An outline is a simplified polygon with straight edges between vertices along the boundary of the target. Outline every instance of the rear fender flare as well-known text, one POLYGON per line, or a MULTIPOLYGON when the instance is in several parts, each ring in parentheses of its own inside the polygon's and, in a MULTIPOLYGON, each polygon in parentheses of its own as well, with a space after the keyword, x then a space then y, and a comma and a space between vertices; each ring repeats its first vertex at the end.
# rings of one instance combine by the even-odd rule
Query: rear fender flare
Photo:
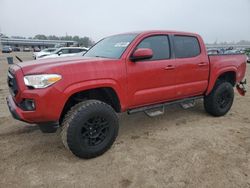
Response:
POLYGON ((213 89, 216 82, 219 77, 223 74, 227 72, 233 72, 237 73, 237 68, 233 66, 229 66, 231 67, 227 67, 219 70, 220 71, 215 72, 211 71, 210 74, 209 82, 207 90, 205 94, 206 95, 208 95, 212 90, 213 89))

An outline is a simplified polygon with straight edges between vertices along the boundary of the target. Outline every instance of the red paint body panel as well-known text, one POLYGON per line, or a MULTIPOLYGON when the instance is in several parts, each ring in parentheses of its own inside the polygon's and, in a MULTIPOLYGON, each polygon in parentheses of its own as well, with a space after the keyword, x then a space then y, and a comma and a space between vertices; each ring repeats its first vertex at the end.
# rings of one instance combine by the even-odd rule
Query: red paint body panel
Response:
POLYGON ((178 70, 176 77, 177 81, 176 82, 177 90, 176 94, 178 97, 178 99, 191 96, 203 94, 206 89, 208 84, 209 70, 209 62, 205 46, 202 39, 198 34, 197 36, 196 36, 198 40, 200 45, 200 49, 201 53, 197 57, 187 58, 182 58, 176 59, 176 66, 178 70))
POLYGON ((214 55, 210 56, 209 55, 210 65, 210 70, 209 84, 207 89, 206 94, 209 94, 211 91, 216 81, 219 76, 226 72, 234 72, 236 75, 236 83, 238 83, 243 80, 246 70, 246 63, 247 59, 246 55, 214 55))
POLYGON ((19 90, 17 96, 13 97, 9 97, 9 103, 19 116, 21 120, 31 123, 52 122, 58 121, 65 105, 70 96, 78 92, 92 89, 105 87, 112 88, 116 93, 120 101, 121 111, 152 104, 194 96, 208 94, 213 87, 217 78, 223 73, 229 71, 235 71, 238 83, 242 80, 245 74, 246 68, 246 57, 243 55, 233 55, 207 56, 206 48, 201 37, 197 34, 169 31, 151 31, 139 33, 127 48, 120 59, 94 58, 86 58, 82 57, 47 59, 20 63, 11 67, 10 71, 15 75, 19 90), (201 52, 197 57, 180 59, 176 58, 143 62, 145 61, 134 62, 130 61, 130 57, 138 43, 146 37, 154 35, 176 35, 196 36, 200 44, 201 52), (62 75, 62 79, 50 87, 42 89, 28 89, 25 85, 23 79, 24 75, 39 74, 43 73, 50 74, 58 74, 62 75), (23 111, 16 105, 24 99, 34 99, 36 106, 36 110, 32 111, 23 111))

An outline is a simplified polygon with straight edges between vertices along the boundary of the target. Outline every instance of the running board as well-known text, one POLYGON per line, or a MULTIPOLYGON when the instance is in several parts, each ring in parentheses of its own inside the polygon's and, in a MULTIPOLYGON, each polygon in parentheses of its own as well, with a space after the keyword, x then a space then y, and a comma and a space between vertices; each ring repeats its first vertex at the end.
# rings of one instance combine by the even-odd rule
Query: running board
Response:
POLYGON ((168 107, 167 106, 179 104, 185 109, 192 107, 195 105, 195 100, 197 100, 203 98, 203 96, 195 96, 197 97, 193 97, 177 100, 153 105, 142 107, 137 108, 128 110, 127 113, 130 114, 141 112, 145 112, 148 116, 153 117, 155 116, 164 114, 164 107, 168 107))

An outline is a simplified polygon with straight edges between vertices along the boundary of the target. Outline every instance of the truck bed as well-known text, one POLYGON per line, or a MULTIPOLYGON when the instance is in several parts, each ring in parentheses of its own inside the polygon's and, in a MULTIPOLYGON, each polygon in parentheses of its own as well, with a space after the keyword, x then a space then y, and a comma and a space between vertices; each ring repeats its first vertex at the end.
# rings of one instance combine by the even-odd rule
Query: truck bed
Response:
POLYGON ((244 77, 246 70, 247 56, 244 54, 217 54, 215 55, 208 55, 208 56, 210 63, 210 70, 209 75, 210 73, 209 81, 209 85, 206 93, 209 93, 212 89, 218 77, 224 73, 225 72, 231 71, 234 75, 236 79, 236 83, 238 83, 244 79, 244 77))

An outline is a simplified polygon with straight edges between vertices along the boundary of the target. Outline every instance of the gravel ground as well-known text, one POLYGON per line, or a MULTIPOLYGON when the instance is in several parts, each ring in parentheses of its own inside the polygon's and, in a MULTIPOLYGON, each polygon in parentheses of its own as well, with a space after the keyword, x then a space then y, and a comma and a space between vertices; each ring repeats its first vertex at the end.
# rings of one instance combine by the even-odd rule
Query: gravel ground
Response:
MULTIPOLYGON (((205 114, 201 100, 193 109, 184 110, 177 106, 172 107, 167 109, 165 115, 154 118, 149 118, 142 113, 134 115, 120 114, 120 130, 118 138, 110 150, 98 158, 87 160, 77 158, 64 148, 60 138, 60 132, 52 134, 42 134, 36 126, 32 126, 15 120, 10 116, 6 105, 5 98, 8 94, 8 89, 6 85, 6 74, 8 66, 6 60, 6 55, 0 54, 0 162, 0 187, 103 187, 210 187, 250 187, 250 97, 248 93, 244 98, 236 93, 236 97, 231 111, 224 117, 215 118, 205 114)), ((31 53, 21 53, 15 53, 25 60, 31 59, 31 53)), ((247 79, 250 80, 249 67, 247 79)))

